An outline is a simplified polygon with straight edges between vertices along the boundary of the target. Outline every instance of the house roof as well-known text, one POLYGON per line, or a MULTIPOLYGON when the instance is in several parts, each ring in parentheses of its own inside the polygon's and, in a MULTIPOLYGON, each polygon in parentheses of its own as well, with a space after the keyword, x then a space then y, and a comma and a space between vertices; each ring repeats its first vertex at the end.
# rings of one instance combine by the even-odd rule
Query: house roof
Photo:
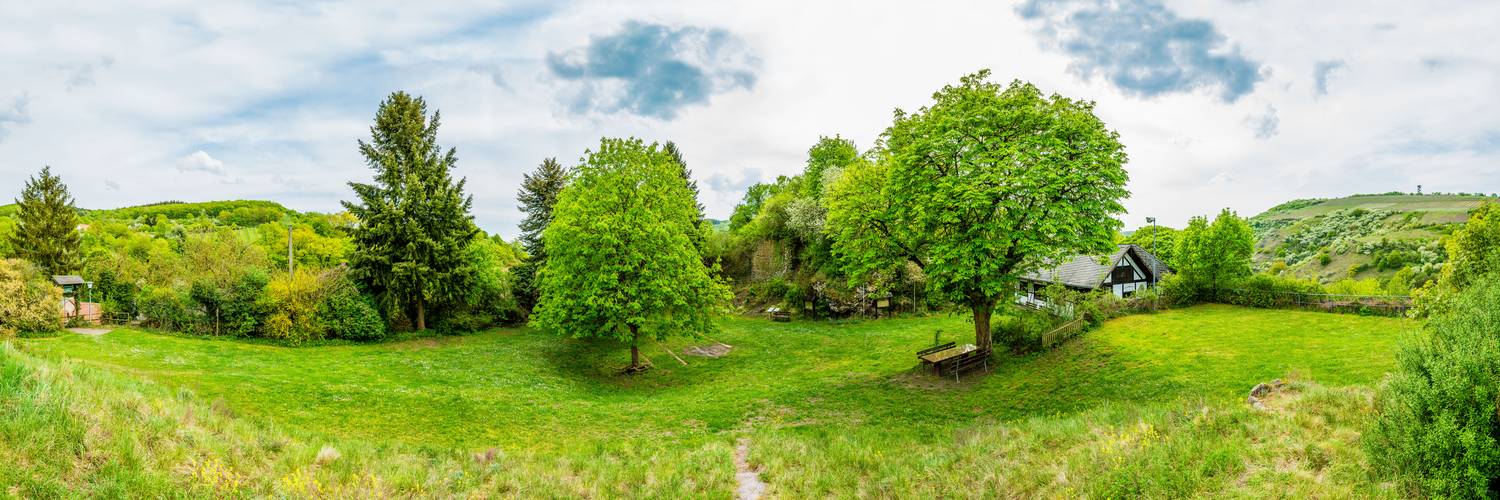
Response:
POLYGON ((72 275, 53 275, 52 279, 56 285, 80 285, 86 283, 80 276, 72 275))
POLYGON ((1047 283, 1057 282, 1069 287, 1087 289, 1097 289, 1108 276, 1114 264, 1128 252, 1134 253, 1153 275, 1160 276, 1172 271, 1167 265, 1141 247, 1131 244, 1120 244, 1113 253, 1102 260, 1100 256, 1088 255, 1078 255, 1059 265, 1022 276, 1023 280, 1047 283))

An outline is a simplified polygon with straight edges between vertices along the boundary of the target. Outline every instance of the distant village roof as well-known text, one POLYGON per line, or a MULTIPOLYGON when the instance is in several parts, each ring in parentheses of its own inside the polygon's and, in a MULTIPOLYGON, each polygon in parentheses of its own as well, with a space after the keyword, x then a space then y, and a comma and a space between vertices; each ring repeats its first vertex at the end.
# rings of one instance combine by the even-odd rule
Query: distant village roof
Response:
POLYGON ((1048 283, 1059 283, 1069 287, 1092 290, 1099 287, 1109 275, 1114 265, 1128 252, 1133 252, 1155 277, 1159 277, 1171 271, 1169 267, 1156 257, 1139 246, 1131 244, 1120 244, 1116 250, 1101 262, 1100 256, 1082 255, 1076 256, 1060 265, 1023 276, 1023 280, 1048 283))
POLYGON ((54 283, 60 286, 67 285, 80 285, 86 283, 80 276, 72 275, 53 275, 52 279, 54 283))

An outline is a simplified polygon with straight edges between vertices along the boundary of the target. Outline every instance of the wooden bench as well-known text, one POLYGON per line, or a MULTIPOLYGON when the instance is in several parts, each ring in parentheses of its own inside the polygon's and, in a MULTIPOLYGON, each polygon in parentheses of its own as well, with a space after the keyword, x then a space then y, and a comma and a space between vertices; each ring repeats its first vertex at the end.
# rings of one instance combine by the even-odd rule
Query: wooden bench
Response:
POLYGON ((791 322, 791 315, 789 311, 783 310, 780 310, 772 312, 771 317, 773 321, 778 322, 791 322))
POLYGON ((941 361, 937 365, 937 369, 940 376, 946 373, 951 373, 957 382, 960 373, 982 366, 987 369, 987 364, 991 354, 990 349, 976 349, 941 361))

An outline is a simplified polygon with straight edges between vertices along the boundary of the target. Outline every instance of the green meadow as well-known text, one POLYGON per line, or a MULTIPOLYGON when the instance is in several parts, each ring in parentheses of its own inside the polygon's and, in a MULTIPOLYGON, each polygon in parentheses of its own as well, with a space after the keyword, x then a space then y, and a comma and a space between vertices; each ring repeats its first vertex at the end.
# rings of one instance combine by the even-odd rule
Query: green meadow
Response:
POLYGON ((629 359, 623 346, 553 337, 522 328, 387 343, 293 347, 122 329, 100 336, 71 335, 14 341, 5 350, 2 458, 57 459, 0 474, 17 496, 77 493, 160 494, 178 488, 207 495, 301 495, 310 491, 378 494, 597 495, 728 497, 734 492, 734 451, 740 443, 772 496, 990 496, 1012 494, 1168 495, 1289 490, 1322 494, 1383 493, 1387 487, 1368 482, 1356 432, 1369 410, 1370 389, 1393 366, 1392 347, 1410 323, 1397 319, 1206 305, 1116 319, 1045 354, 997 357, 990 371, 943 380, 917 368, 913 352, 931 343, 936 331, 944 341, 972 339, 965 317, 943 315, 876 320, 776 323, 754 318, 729 318, 712 338, 655 343, 642 351, 656 368, 636 377, 617 374, 629 359), (1258 413, 1243 402, 1250 386, 1277 378, 1292 378, 1283 409, 1258 413), (183 440, 184 411, 192 425, 213 425, 213 437, 178 443, 179 452, 160 452, 151 442, 183 440), (83 463, 36 451, 37 446, 83 449, 103 464, 83 463), (733 347, 720 358, 689 355, 685 348, 719 343, 733 347), (205 475, 190 471, 210 461, 224 470, 205 475), (1269 443, 1256 437, 1266 429, 1285 436, 1269 443), (69 407, 50 417, 46 401, 69 407))

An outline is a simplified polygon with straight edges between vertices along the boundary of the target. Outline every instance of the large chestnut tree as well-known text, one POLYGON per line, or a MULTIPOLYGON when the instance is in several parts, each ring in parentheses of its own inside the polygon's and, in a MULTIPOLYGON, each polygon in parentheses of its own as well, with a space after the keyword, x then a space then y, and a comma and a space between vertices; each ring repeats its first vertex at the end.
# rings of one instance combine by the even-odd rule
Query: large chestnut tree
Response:
POLYGON ((1012 296, 1019 277, 1073 255, 1105 253, 1112 249, 1127 192, 1126 155, 1117 135, 1094 114, 1094 103, 1046 94, 1031 84, 1017 81, 1005 86, 987 81, 990 73, 984 69, 934 93, 932 103, 911 114, 898 110, 871 161, 852 165, 830 190, 827 230, 845 270, 856 280, 900 260, 912 262, 924 271, 930 291, 968 307, 973 315, 976 345, 988 349, 992 344, 990 320, 996 305, 1012 296))

